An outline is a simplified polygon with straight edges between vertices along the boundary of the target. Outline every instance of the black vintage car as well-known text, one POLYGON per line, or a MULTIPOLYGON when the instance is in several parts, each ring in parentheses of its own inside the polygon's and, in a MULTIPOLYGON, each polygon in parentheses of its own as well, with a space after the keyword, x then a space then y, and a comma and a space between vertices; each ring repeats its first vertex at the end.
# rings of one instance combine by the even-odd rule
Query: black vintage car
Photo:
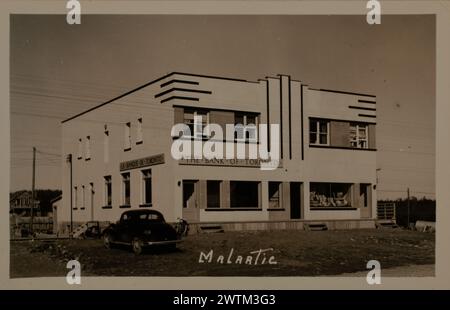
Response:
POLYGON ((140 254, 145 246, 165 246, 171 248, 175 248, 177 243, 181 241, 176 231, 170 224, 166 223, 162 214, 155 210, 131 210, 123 213, 120 219, 117 223, 109 225, 104 231, 103 236, 104 244, 106 248, 112 248, 110 246, 122 244, 131 246, 135 254, 140 254))

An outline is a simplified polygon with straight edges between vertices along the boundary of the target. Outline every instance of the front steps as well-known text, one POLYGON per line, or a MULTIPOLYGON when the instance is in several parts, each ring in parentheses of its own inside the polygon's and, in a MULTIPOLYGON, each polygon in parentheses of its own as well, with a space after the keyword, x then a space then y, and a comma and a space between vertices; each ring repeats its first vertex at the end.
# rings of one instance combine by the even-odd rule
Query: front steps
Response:
POLYGON ((399 228, 399 227, 395 221, 391 220, 387 220, 385 221, 377 221, 375 224, 377 229, 388 229, 399 228))
POLYGON ((245 221, 223 222, 190 222, 189 225, 190 229, 189 234, 203 233, 207 233, 235 231, 260 231, 283 230, 308 230, 315 231, 334 230, 365 229, 374 229, 376 220, 374 219, 351 219, 329 220, 309 220, 298 219, 294 220, 282 220, 260 221, 245 221))
POLYGON ((209 224, 207 225, 200 225, 199 228, 199 233, 223 233, 224 231, 223 227, 220 225, 213 225, 209 224))
POLYGON ((324 231, 328 230, 328 227, 326 223, 304 223, 304 230, 309 231, 324 231))

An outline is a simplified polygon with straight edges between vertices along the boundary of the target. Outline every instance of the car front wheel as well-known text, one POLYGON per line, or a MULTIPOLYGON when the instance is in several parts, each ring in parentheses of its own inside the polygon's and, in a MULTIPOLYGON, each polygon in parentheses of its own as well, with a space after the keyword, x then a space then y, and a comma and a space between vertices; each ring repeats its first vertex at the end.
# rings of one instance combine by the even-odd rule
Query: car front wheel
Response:
POLYGON ((143 241, 138 238, 134 238, 132 242, 132 246, 133 252, 137 255, 138 255, 142 253, 143 245, 143 241))

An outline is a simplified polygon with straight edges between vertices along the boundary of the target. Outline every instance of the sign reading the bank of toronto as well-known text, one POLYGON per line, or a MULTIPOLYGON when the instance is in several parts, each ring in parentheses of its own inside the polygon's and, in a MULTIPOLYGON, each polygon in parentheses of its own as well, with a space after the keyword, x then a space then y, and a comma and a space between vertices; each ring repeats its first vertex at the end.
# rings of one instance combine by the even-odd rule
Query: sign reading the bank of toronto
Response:
POLYGON ((128 170, 133 169, 139 168, 147 166, 155 165, 164 163, 164 154, 159 154, 157 155, 151 156, 139 159, 122 162, 120 164, 120 171, 128 170))
POLYGON ((203 126, 202 116, 193 115, 193 133, 189 126, 184 123, 178 123, 173 126, 171 132, 171 136, 176 139, 172 142, 171 154, 174 159, 180 161, 180 164, 225 166, 233 166, 258 167, 262 170, 274 170, 280 166, 280 157, 279 146, 280 128, 279 124, 260 124, 257 126, 254 124, 226 124, 226 137, 225 141, 232 141, 232 143, 224 143, 223 140, 224 135, 222 126, 214 123, 203 126), (271 133, 271 149, 269 152, 268 127, 271 133))
MULTIPOLYGON (((260 168, 262 163, 268 163, 270 160, 258 159, 207 159, 203 158, 201 159, 180 159, 179 162, 180 165, 193 165, 216 166, 224 166, 245 167, 253 167, 260 168)), ((282 167, 281 164, 282 164, 280 159, 278 167, 282 167)))

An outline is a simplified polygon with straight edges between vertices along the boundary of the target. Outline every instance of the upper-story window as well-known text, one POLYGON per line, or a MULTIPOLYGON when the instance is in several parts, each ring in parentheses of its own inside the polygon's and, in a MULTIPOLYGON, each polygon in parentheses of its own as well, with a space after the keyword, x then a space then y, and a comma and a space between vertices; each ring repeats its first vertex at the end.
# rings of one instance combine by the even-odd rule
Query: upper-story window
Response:
POLYGON ((125 124, 124 141, 124 150, 130 150, 131 148, 131 130, 130 132, 131 127, 131 123, 129 122, 125 124))
POLYGON ((330 138, 329 131, 330 133, 329 126, 329 121, 325 120, 317 119, 310 119, 310 144, 315 145, 329 145, 329 136, 330 138))
POLYGON ((90 136, 88 136, 86 137, 85 148, 85 160, 90 160, 91 156, 90 143, 90 136))
MULTIPOLYGON (((204 110, 184 109, 184 123, 189 127, 190 133, 190 137, 193 137, 197 139, 200 139, 209 137, 210 133, 205 131, 205 127, 209 124, 209 112, 204 110)), ((187 133, 184 134, 188 137, 187 133)))
POLYGON ((80 159, 82 158, 83 149, 82 140, 83 139, 79 138, 78 143, 78 153, 77 158, 80 159))
POLYGON ((355 123, 351 123, 350 126, 350 143, 351 147, 358 148, 367 148, 369 147, 368 138, 368 126, 367 124, 355 123))
POLYGON ((108 131, 106 126, 105 125, 104 136, 104 140, 103 144, 104 148, 104 162, 107 163, 109 162, 109 131, 108 131))
POLYGON ((136 144, 141 144, 143 141, 143 133, 142 122, 142 118, 138 118, 137 126, 136 131, 136 144))
POLYGON ((258 130, 257 131, 258 125, 258 117, 256 114, 246 113, 235 113, 235 141, 242 141, 257 142, 258 130))

